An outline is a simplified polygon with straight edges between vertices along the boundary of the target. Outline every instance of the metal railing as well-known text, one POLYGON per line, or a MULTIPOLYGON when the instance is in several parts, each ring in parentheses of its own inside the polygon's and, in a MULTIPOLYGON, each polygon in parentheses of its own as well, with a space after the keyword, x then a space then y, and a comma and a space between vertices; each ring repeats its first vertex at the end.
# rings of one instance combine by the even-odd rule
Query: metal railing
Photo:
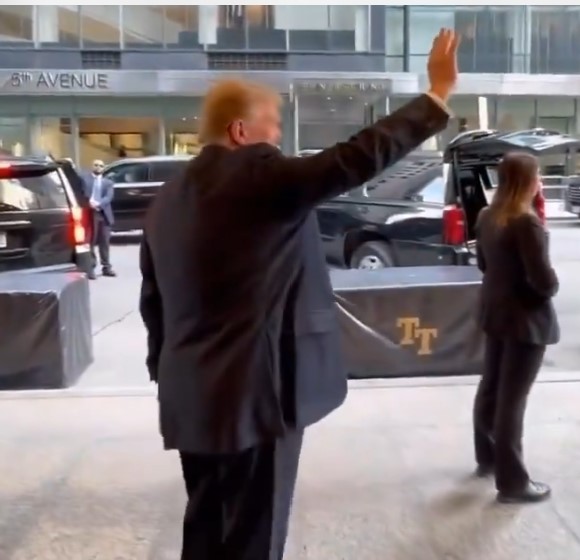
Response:
POLYGON ((569 185, 572 178, 568 176, 554 176, 542 176, 543 186, 543 192, 546 203, 546 216, 548 220, 571 218, 575 216, 567 209, 566 196, 569 185))

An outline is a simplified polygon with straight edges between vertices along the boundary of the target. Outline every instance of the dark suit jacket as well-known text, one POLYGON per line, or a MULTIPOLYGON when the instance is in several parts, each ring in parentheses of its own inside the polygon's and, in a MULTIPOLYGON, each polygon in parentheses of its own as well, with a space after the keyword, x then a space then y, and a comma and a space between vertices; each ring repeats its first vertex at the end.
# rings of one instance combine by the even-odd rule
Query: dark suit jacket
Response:
POLYGON ((270 145, 260 144, 233 150, 214 145, 206 147, 188 166, 184 174, 161 187, 148 215, 141 247, 140 265, 143 277, 140 308, 148 333, 149 354, 147 362, 151 378, 158 382, 161 430, 166 447, 196 453, 233 453, 284 435, 287 429, 302 428, 321 419, 344 401, 347 389, 331 286, 313 208, 320 202, 362 184, 447 125, 448 114, 428 96, 422 96, 345 142, 307 158, 287 157, 270 145))
MULTIPOLYGON (((114 224, 114 216, 112 208, 112 203, 114 196, 114 183, 109 179, 103 177, 101 187, 101 195, 100 209, 108 225, 111 226, 114 224)), ((90 199, 92 195, 95 176, 91 173, 85 173, 81 177, 85 186, 85 195, 90 199)))
POLYGON ((477 259, 480 270, 484 273, 481 297, 480 315, 482 327, 489 335, 514 339, 521 342, 541 345, 556 344, 559 340, 560 332, 552 299, 559 289, 558 279, 550 261, 548 243, 548 234, 538 217, 532 214, 519 216, 504 227, 497 227, 490 209, 484 209, 480 215, 477 226, 477 259))

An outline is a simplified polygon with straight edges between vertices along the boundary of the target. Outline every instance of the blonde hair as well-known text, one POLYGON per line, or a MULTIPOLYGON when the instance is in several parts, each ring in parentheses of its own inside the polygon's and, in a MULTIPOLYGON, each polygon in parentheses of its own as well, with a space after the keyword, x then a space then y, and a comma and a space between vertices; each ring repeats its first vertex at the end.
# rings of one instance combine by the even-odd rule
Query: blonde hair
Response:
POLYGON ((204 99, 202 111, 200 134, 200 141, 207 143, 219 141, 226 135, 228 128, 235 120, 247 118, 255 105, 261 102, 273 102, 281 105, 281 96, 271 88, 265 85, 241 80, 232 80, 219 81, 210 88, 204 99))
POLYGON ((498 167, 498 187, 490 206, 490 210, 498 226, 505 226, 511 219, 523 214, 531 212, 534 189, 539 171, 539 163, 535 156, 525 152, 512 152, 505 155, 498 167))

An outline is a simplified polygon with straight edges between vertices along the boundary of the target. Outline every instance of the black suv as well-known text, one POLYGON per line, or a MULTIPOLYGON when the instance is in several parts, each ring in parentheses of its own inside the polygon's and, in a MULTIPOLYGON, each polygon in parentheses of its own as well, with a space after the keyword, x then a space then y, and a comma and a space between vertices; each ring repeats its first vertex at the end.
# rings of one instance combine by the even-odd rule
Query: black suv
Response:
POLYGON ((343 267, 372 269, 396 266, 464 265, 474 264, 475 223, 480 210, 489 203, 495 188, 495 169, 505 153, 516 150, 528 152, 542 159, 546 156, 567 159, 579 149, 580 141, 573 137, 541 129, 534 129, 510 133, 502 133, 495 131, 474 131, 463 133, 452 140, 443 154, 432 152, 414 152, 366 184, 352 191, 319 206, 317 212, 327 260, 332 264, 343 267))
POLYGON ((177 156, 154 156, 122 159, 108 165, 104 171, 104 176, 114 182, 114 198, 112 202, 112 208, 115 220, 113 227, 113 232, 125 232, 142 229, 145 215, 159 188, 174 176, 183 171, 193 156, 189 155, 177 156))
POLYGON ((22 158, 0 154, 0 272, 5 272, 44 268, 59 270, 79 270, 86 273, 90 268, 90 221, 88 212, 82 205, 71 186, 63 169, 63 164, 46 158, 22 158))
POLYGON ((474 263, 475 227, 477 218, 481 210, 488 205, 496 187, 496 169, 503 156, 508 152, 517 151, 526 152, 538 158, 541 164, 547 159, 552 160, 557 159, 562 160, 561 168, 569 168, 569 161, 575 160, 580 149, 580 140, 569 135, 542 129, 531 129, 516 132, 504 133, 493 131, 476 131, 460 135, 449 144, 444 154, 444 164, 449 169, 446 193, 446 209, 443 222, 443 237, 446 243, 458 248, 463 247, 469 256, 469 264, 474 263))

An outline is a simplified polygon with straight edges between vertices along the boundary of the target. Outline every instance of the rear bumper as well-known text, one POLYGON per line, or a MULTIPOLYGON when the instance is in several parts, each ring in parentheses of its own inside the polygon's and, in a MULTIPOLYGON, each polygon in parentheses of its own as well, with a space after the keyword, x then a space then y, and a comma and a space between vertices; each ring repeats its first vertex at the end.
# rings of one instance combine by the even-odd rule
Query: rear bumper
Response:
POLYGON ((77 271, 87 274, 91 273, 93 268, 92 258, 89 244, 84 244, 76 247, 74 255, 74 265, 77 271))
POLYGON ((477 264, 475 250, 464 246, 458 247, 451 247, 452 253, 452 264, 458 266, 473 266, 477 264))

